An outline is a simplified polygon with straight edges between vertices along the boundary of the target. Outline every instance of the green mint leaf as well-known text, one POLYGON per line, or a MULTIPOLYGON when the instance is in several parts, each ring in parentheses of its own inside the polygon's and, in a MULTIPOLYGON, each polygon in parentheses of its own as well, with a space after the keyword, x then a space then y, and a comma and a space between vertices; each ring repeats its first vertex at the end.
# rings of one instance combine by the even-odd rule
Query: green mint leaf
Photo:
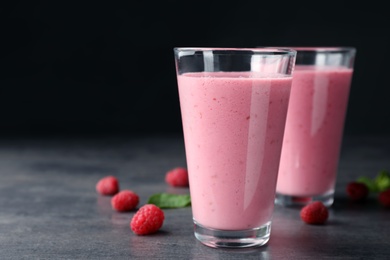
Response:
POLYGON ((362 183, 364 183, 368 188, 370 192, 378 192, 378 190, 377 183, 372 179, 368 177, 362 176, 363 177, 359 177, 356 181, 362 183))
POLYGON ((379 192, 386 190, 390 188, 390 174, 388 171, 384 170, 380 171, 374 180, 375 183, 378 189, 378 193, 379 192))
POLYGON ((191 205, 191 202, 190 195, 186 194, 179 194, 161 193, 157 193, 149 197, 148 202, 149 204, 153 204, 161 208, 181 208, 186 207, 191 205))

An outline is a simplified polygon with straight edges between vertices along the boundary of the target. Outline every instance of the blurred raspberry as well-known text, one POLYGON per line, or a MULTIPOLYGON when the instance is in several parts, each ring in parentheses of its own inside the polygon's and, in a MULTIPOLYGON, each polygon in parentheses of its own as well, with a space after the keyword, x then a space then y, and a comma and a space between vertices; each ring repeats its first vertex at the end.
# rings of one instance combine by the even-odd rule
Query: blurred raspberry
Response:
POLYGON ((96 191, 101 194, 104 195, 113 195, 119 192, 119 183, 117 178, 113 176, 106 176, 99 180, 96 185, 96 191))
POLYGON ((328 218, 328 210, 327 208, 322 202, 318 201, 314 201, 303 207, 300 212, 300 216, 303 221, 308 224, 324 224, 328 218))
POLYGON ((386 207, 390 207, 390 189, 388 189, 379 193, 378 199, 381 204, 386 207))
POLYGON ((132 210, 138 205, 139 201, 139 196, 134 192, 130 190, 123 190, 114 195, 111 199, 111 204, 113 209, 120 212, 130 211, 132 210))
POLYGON ((367 186, 363 183, 357 182, 349 182, 346 188, 347 196, 348 194, 349 198, 355 201, 361 201, 365 199, 368 195, 369 194, 369 190, 367 186))
POLYGON ((154 233, 158 231, 162 227, 164 220, 164 212, 157 206, 153 204, 146 204, 140 208, 132 218, 130 223, 130 227, 133 232, 138 235, 146 235, 154 233))
POLYGON ((166 183, 167 183, 172 186, 177 187, 189 187, 188 170, 182 167, 177 167, 167 172, 165 178, 166 183))

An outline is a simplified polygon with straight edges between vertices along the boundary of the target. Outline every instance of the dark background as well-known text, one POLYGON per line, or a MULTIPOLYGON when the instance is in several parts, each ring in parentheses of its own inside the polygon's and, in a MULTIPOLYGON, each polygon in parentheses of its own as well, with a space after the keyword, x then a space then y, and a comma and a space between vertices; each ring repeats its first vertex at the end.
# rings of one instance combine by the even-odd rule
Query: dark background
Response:
POLYGON ((345 128, 346 134, 390 134, 390 89, 389 79, 390 16, 386 7, 373 1, 307 1, 271 2, 241 0, 236 2, 224 1, 142 1, 95 1, 91 2, 53 1, 11 1, 0 8, 1 25, 0 90, 0 134, 27 134, 40 135, 63 134, 128 134, 181 133, 181 122, 173 55, 173 47, 240 47, 273 46, 353 46, 358 48, 345 128))

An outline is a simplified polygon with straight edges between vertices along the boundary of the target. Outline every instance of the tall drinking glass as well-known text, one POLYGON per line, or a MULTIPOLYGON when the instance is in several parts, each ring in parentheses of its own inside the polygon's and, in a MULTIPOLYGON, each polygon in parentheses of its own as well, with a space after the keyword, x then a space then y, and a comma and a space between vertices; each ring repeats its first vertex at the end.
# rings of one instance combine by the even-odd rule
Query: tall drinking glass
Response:
POLYGON ((334 199, 334 192, 336 180, 345 119, 353 71, 356 49, 351 47, 322 48, 316 47, 295 48, 297 54, 287 118, 276 191, 276 203, 285 206, 302 206, 314 200, 322 201, 326 206, 332 206, 334 199))
POLYGON ((271 219, 274 207, 276 183, 292 79, 292 74, 295 62, 296 51, 288 49, 272 49, 258 48, 248 49, 226 48, 174 48, 175 61, 187 165, 189 176, 191 198, 195 237, 204 244, 211 247, 219 247, 238 248, 265 245, 269 240, 271 228, 271 219))

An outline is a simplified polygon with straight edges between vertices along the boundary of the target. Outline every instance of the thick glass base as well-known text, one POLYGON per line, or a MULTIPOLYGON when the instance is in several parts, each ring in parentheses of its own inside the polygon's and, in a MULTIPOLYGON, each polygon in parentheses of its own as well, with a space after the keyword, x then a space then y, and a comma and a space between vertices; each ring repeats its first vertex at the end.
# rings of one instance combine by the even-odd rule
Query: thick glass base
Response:
POLYGON ((220 230, 207 228, 201 225, 194 220, 195 227, 194 230, 195 237, 202 243, 207 246, 215 248, 244 248, 260 246, 265 245, 268 241, 270 237, 271 227, 271 222, 257 228, 244 230, 220 230))
POLYGON ((276 194, 275 200, 275 204, 288 207, 301 207, 306 205, 314 201, 321 201, 325 206, 329 207, 333 204, 334 200, 334 191, 328 193, 323 195, 313 196, 294 196, 277 193, 276 194))

